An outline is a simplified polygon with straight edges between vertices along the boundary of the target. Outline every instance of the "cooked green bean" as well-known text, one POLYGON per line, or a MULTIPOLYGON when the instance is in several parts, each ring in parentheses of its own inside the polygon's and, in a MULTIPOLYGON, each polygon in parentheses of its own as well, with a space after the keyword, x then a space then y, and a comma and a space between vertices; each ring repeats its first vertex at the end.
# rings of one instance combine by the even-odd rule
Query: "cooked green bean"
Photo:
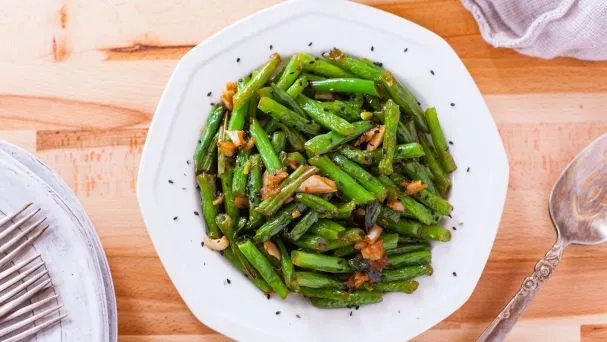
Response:
POLYGON ((291 57, 291 58, 285 68, 280 78, 276 83, 277 87, 283 90, 287 90, 295 81, 299 76, 303 68, 301 59, 301 55, 295 55, 291 57))
POLYGON ((249 239, 237 244, 240 250, 246 258, 260 274, 263 278, 274 290, 281 298, 286 298, 289 292, 287 288, 276 271, 274 269, 270 263, 249 239))
POLYGON ((218 104, 213 106, 207 118, 206 124, 202 131, 197 143, 193 157, 196 171, 197 174, 203 171, 202 166, 203 160, 207 154, 214 138, 220 126, 224 116, 225 108, 221 105, 218 104))
POLYGON ((233 98, 233 110, 238 110, 242 106, 246 105, 246 100, 250 99, 255 93, 256 89, 260 88, 269 80, 276 69, 280 65, 281 59, 278 54, 272 54, 269 61, 263 66, 259 70, 256 74, 252 76, 251 80, 245 84, 242 88, 237 91, 233 98))
POLYGON ((289 96, 294 99, 298 97, 309 84, 308 78, 305 76, 300 76, 286 91, 289 96))
POLYGON ((255 144, 261 156, 261 158, 267 170, 272 173, 276 172, 282 168, 282 164, 275 151, 266 133, 257 120, 251 120, 250 131, 251 134, 255 140, 255 144))
POLYGON ((372 288, 376 291, 385 292, 400 292, 404 293, 409 294, 413 293, 419 287, 419 282, 412 280, 405 280, 403 281, 395 281, 385 282, 383 281, 373 284, 372 288))
POLYGON ((255 210, 256 210, 266 216, 273 216, 280 208, 296 191, 303 182, 310 177, 318 172, 319 170, 315 167, 301 165, 297 170, 292 173, 292 176, 297 174, 297 177, 291 178, 287 178, 280 186, 280 191, 274 196, 263 200, 255 210))
POLYGON ((215 176, 203 173, 197 176, 197 182, 200 189, 202 213, 207 227, 207 235, 211 238, 219 238, 219 230, 215 220, 217 213, 217 208, 213 202, 216 191, 216 185, 215 176))
POLYGON ((353 178, 360 183, 363 187, 374 195, 376 199, 383 203, 386 197, 386 189, 378 179, 367 171, 341 154, 334 154, 332 160, 344 171, 353 178))
POLYGON ((393 168, 392 164, 395 157, 396 149, 396 140, 397 128, 399 120, 399 112, 398 105, 391 100, 388 100, 385 105, 385 133, 381 151, 382 153, 382 158, 379 164, 380 173, 387 175, 391 174, 393 172, 393 168))
POLYGON ((280 153, 280 152, 285 150, 286 144, 286 136, 284 132, 282 131, 277 131, 273 133, 271 142, 273 146, 276 153, 280 153))
POLYGON ((389 95, 407 114, 413 117, 417 127, 425 132, 428 132, 428 128, 423 117, 423 113, 420 107, 417 103, 417 99, 415 97, 408 89, 398 82, 394 76, 389 72, 384 70, 381 74, 381 80, 389 95))
POLYGON ((284 208, 273 217, 269 220, 264 223, 256 232, 254 238, 257 241, 265 241, 269 239, 273 236, 277 234, 285 228, 295 218, 305 210, 305 205, 298 203, 294 203, 289 205, 284 208))
POLYGON ((291 253, 291 259, 294 265, 303 268, 310 269, 332 273, 348 273, 351 271, 346 259, 331 256, 294 250, 291 253))
POLYGON ((303 271, 299 271, 295 273, 294 281, 297 287, 318 288, 326 288, 345 289, 346 287, 344 282, 335 279, 331 276, 325 274, 314 272, 303 271))
POLYGON ((312 210, 317 212, 322 215, 331 217, 336 215, 338 211, 336 206, 328 201, 320 197, 311 194, 303 193, 298 193, 296 196, 296 200, 304 204, 312 210))
POLYGON ((388 268, 394 268, 408 266, 424 264, 430 264, 431 260, 431 254, 429 250, 424 250, 420 251, 415 251, 398 255, 392 255, 388 256, 387 264, 388 268))
POLYGON ((238 153, 236 159, 236 164, 234 168, 233 177, 232 190, 235 196, 239 196, 244 197, 246 192, 247 180, 248 173, 245 173, 245 169, 249 164, 249 174, 251 165, 250 157, 251 151, 245 149, 241 149, 238 153))
POLYGON ((297 99, 298 102, 306 113, 315 121, 326 128, 336 132, 343 136, 352 134, 355 130, 354 126, 346 120, 324 108, 319 101, 313 100, 308 98, 303 95, 299 95, 297 99))
POLYGON ((382 280, 387 282, 396 281, 407 280, 426 275, 430 276, 433 272, 433 269, 431 265, 417 265, 413 266, 409 266, 397 269, 385 270, 382 273, 382 280))
POLYGON ((307 152, 314 155, 319 155, 327 153, 335 149, 345 143, 355 139, 373 127, 372 121, 359 121, 352 124, 354 127, 354 132, 346 136, 343 136, 338 133, 333 131, 316 136, 305 143, 304 147, 307 152))
POLYGON ((425 112, 425 119, 429 129, 433 142, 436 151, 438 155, 439 160, 442 167, 445 172, 450 173, 454 171, 457 167, 453 159, 453 158, 449 152, 449 148, 441 127, 439 121, 436 109, 432 107, 433 108, 428 108, 425 112))
POLYGON ((311 73, 319 75, 333 78, 346 77, 350 77, 353 75, 348 72, 324 60, 316 58, 308 54, 304 53, 300 53, 299 55, 302 60, 303 66, 303 70, 311 73))
POLYGON ((369 192, 344 171, 342 170, 336 165, 326 156, 319 156, 309 159, 309 163, 319 168, 322 173, 326 175, 335 182, 339 191, 347 198, 351 200, 355 200, 357 204, 365 204, 374 201, 375 199, 374 195, 369 192))
POLYGON ((378 91, 374 82, 369 80, 354 78, 333 78, 325 80, 313 81, 310 84, 315 91, 320 92, 335 92, 342 93, 365 94, 377 97, 379 97, 378 91))
POLYGON ((357 298, 350 300, 334 299, 316 298, 312 298, 311 302, 315 307, 328 309, 335 308, 344 308, 356 306, 373 304, 381 302, 382 298, 381 293, 373 293, 374 294, 361 298, 357 298))
POLYGON ((370 65, 357 58, 354 58, 344 53, 340 49, 334 48, 329 52, 322 55, 340 67, 350 72, 359 77, 369 80, 376 81, 380 81, 381 69, 376 66, 372 64, 370 65))
POLYGON ((320 131, 320 126, 316 123, 302 116, 268 97, 261 97, 258 105, 258 109, 287 126, 298 130, 304 133, 314 135, 320 131))
POLYGON ((313 224, 317 222, 319 216, 318 212, 314 211, 309 211, 293 228, 289 234, 289 237, 293 240, 297 240, 303 236, 309 229, 313 224))

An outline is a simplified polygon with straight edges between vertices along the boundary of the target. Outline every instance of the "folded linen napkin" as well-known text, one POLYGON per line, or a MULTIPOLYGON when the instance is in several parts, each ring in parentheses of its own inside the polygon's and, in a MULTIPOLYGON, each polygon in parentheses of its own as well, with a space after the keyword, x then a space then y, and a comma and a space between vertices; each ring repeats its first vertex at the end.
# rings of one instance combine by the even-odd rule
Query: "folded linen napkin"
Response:
POLYGON ((496 47, 512 48, 524 54, 548 59, 560 56, 565 56, 588 60, 607 60, 607 0, 461 0, 465 8, 472 13, 479 26, 483 38, 490 44, 496 47))

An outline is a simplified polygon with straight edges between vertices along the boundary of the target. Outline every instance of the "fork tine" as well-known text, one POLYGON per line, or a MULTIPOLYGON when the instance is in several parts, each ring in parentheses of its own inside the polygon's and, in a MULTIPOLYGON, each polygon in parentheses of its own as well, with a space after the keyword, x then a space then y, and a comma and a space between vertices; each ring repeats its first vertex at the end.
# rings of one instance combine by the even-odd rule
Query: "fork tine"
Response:
POLYGON ((0 337, 4 336, 29 324, 34 322, 39 319, 57 311, 63 307, 63 305, 59 305, 54 307, 53 307, 27 318, 27 319, 17 322, 5 328, 0 330, 0 337))
POLYGON ((4 342, 15 342, 20 340, 34 335, 45 328, 54 324, 60 321, 68 315, 64 314, 60 316, 40 324, 32 328, 21 333, 11 337, 8 339, 4 340, 4 342))
POLYGON ((16 307, 18 306, 26 300, 27 300, 47 286, 52 280, 49 279, 37 285, 32 289, 26 292, 18 297, 12 301, 0 307, 0 317, 4 316, 10 312, 16 307))
POLYGON ((18 242, 24 237, 28 235, 29 233, 35 229, 47 219, 43 218, 37 221, 29 227, 20 232, 16 235, 6 242, 2 244, 0 242, 0 253, 4 253, 5 252, 11 247, 18 242))
POLYGON ((40 256, 39 252, 30 256, 24 260, 7 269, 4 271, 0 272, 0 282, 7 277, 13 273, 19 270, 40 256))
MULTIPOLYGON (((17 294, 28 287, 29 286, 34 283, 45 275, 48 274, 48 270, 45 269, 31 277, 31 278, 18 285, 18 286, 13 289, 12 289, 1 296, 0 297, 0 304, 4 303, 17 294)), ((0 305, 0 312, 3 308, 2 304, 0 305)))
POLYGON ((16 247, 10 252, 5 256, 0 259, 0 267, 2 267, 9 262, 23 249, 38 238, 48 227, 48 224, 47 226, 38 231, 26 240, 23 241, 20 245, 16 247))
POLYGON ((44 262, 39 262, 39 263, 30 268, 27 269, 21 273, 7 281, 8 282, 2 283, 0 285, 0 293, 26 277, 30 274, 37 270, 39 268, 44 265, 44 262))
POLYGON ((40 211, 40 208, 37 209, 19 220, 12 225, 10 226, 0 233, 0 239, 4 238, 13 231, 18 228, 25 222, 40 211))
POLYGON ((25 210, 30 207, 33 203, 34 202, 30 202, 22 207, 22 208, 12 214, 11 214, 0 220, 0 227, 2 226, 11 220, 25 210))
POLYGON ((24 314, 27 314, 38 308, 55 299, 58 298, 58 295, 52 295, 52 296, 45 298, 34 303, 21 308, 2 318, 0 318, 0 323, 2 323, 11 320, 24 314))

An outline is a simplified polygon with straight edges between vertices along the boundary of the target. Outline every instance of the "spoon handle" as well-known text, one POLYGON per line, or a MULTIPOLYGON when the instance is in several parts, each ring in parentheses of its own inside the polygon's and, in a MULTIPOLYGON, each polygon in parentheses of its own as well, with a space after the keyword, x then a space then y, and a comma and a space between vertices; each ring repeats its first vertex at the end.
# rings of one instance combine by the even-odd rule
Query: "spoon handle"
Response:
POLYGON ((534 297, 541 284, 552 275, 562 256, 565 246, 562 240, 558 238, 555 244, 535 266, 533 273, 523 281, 521 288, 493 321, 488 326, 477 340, 477 342, 494 341, 503 341, 512 328, 534 297))

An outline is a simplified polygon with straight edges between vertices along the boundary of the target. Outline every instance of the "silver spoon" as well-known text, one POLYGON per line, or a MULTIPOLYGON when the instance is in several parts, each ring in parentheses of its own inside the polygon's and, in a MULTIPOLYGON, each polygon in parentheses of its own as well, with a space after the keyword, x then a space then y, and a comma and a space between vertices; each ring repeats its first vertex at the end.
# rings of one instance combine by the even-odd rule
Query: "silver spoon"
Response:
POLYGON ((566 247, 571 244, 592 245, 607 241, 607 134, 603 134, 578 154, 565 169, 558 179, 551 193, 549 200, 549 212, 557 233, 556 243, 535 266, 533 273, 523 281, 521 288, 499 314, 495 320, 486 328, 477 341, 503 341, 514 325, 536 294, 541 284, 551 276, 559 262, 566 247))

